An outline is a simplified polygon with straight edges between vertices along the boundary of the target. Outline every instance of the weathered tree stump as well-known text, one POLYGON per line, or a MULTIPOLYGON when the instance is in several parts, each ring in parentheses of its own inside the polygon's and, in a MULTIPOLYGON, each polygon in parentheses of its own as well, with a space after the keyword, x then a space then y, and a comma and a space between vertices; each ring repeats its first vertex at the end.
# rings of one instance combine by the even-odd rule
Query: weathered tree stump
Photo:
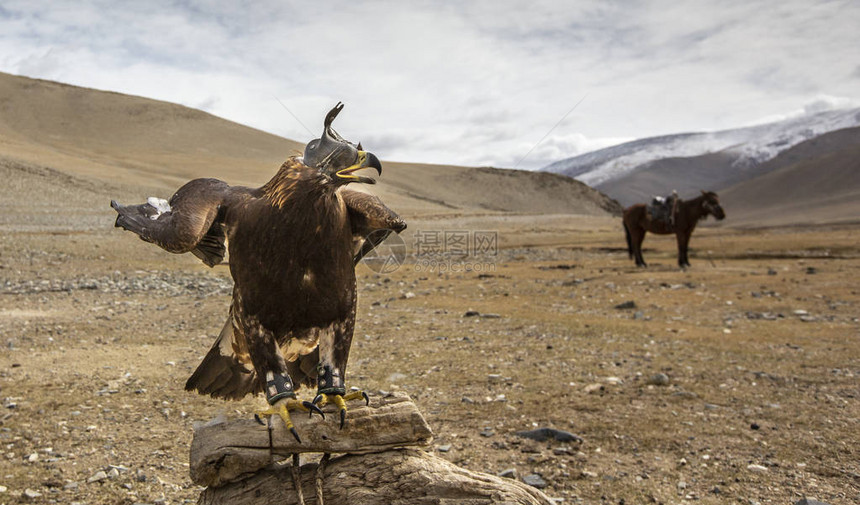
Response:
MULTIPOLYGON (((192 479, 197 485, 209 486, 201 493, 198 503, 202 505, 230 505, 300 504, 291 465, 289 455, 304 453, 342 454, 322 463, 307 463, 300 467, 301 493, 307 505, 318 503, 317 496, 321 493, 325 505, 400 504, 437 504, 442 503, 547 505, 552 503, 543 493, 520 482, 464 469, 415 447, 427 447, 432 441, 432 432, 415 405, 405 394, 371 402, 371 406, 350 406, 346 428, 340 431, 336 411, 327 412, 326 420, 295 414, 292 419, 303 441, 300 445, 276 418, 271 431, 251 420, 239 420, 203 426, 195 430, 191 451, 190 471, 192 479)), ((305 455, 304 459, 320 460, 321 455, 305 455)))

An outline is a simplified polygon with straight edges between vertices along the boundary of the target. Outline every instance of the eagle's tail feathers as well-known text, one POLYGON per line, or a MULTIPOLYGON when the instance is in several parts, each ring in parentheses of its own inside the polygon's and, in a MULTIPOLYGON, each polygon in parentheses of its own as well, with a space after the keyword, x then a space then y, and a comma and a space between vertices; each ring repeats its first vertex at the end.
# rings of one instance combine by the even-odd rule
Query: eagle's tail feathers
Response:
POLYGON ((303 386, 313 390, 316 386, 317 376, 317 365, 319 362, 319 349, 315 348, 311 353, 301 356, 295 361, 291 362, 287 362, 287 371, 293 383, 296 390, 303 386))
POLYGON ((185 387, 186 391, 196 391, 201 394, 223 399, 239 399, 250 393, 256 393, 260 391, 260 386, 254 372, 248 370, 232 356, 223 356, 220 351, 220 338, 219 338, 187 381, 185 387))

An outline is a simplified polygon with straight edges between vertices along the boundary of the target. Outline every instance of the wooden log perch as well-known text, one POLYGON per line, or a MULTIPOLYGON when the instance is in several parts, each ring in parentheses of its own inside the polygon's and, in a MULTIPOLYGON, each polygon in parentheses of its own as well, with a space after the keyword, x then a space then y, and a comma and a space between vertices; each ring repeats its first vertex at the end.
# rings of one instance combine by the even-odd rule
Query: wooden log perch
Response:
MULTIPOLYGON (((399 449, 374 454, 356 455, 350 454, 334 458, 323 467, 322 484, 323 505, 369 505, 388 504, 403 505, 412 504, 419 505, 442 504, 489 505, 493 504, 552 505, 552 501, 540 491, 517 481, 463 469, 437 456, 416 449, 399 449)), ((262 470, 248 479, 203 491, 197 505, 298 505, 298 501, 289 466, 262 470)), ((306 464, 301 467, 301 486, 305 505, 320 505, 316 498, 315 484, 318 464, 306 464)))
POLYGON ((349 453, 354 454, 379 452, 394 448, 410 446, 428 446, 432 441, 432 432, 417 407, 406 394, 372 400, 370 407, 358 402, 350 402, 346 425, 341 431, 339 424, 339 418, 333 405, 325 408, 326 416, 325 421, 315 414, 311 419, 306 413, 295 412, 290 416, 303 442, 298 443, 279 418, 275 417, 272 422, 271 439, 269 427, 261 425, 252 419, 238 420, 201 427, 195 430, 191 447, 190 470, 192 482, 202 486, 217 486, 255 472, 291 454, 314 452, 319 453, 349 453))
MULTIPOLYGON (((306 505, 421 504, 463 503, 471 505, 507 504, 548 505, 552 503, 543 493, 520 482, 464 469, 432 454, 413 448, 428 446, 432 440, 432 432, 414 403, 404 394, 373 401, 369 407, 350 405, 345 428, 340 431, 338 417, 334 411, 328 412, 325 420, 296 413, 292 418, 303 442, 299 445, 277 417, 270 435, 269 429, 251 420, 239 420, 203 426, 195 430, 191 451, 190 471, 193 482, 208 487, 201 493, 198 503, 202 505, 231 505, 300 504, 292 465, 284 462, 289 454, 310 453, 342 453, 324 464, 310 463, 300 466, 301 491, 306 505), (318 492, 322 492, 323 504, 317 501, 318 492)), ((318 461, 320 455, 305 455, 304 459, 318 461)))

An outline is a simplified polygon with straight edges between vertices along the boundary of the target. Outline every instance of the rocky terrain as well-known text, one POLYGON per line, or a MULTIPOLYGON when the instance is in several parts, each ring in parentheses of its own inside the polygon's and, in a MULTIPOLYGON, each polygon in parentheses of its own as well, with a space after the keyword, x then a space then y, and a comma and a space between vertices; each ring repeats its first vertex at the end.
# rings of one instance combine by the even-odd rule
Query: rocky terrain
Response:
MULTIPOLYGON (((828 224, 760 229, 735 229, 733 206, 726 205, 727 219, 716 226, 707 221, 691 239, 691 269, 677 270, 673 238, 648 236, 644 252, 650 268, 637 270, 626 254, 617 203, 583 185, 554 174, 389 163, 375 191, 410 224, 403 238, 408 254, 398 269, 382 274, 378 263, 358 265, 359 306, 347 382, 380 397, 399 390, 413 396, 436 435, 432 450, 461 466, 525 481, 565 504, 702 503, 787 504, 808 496, 836 505, 860 502, 860 408, 857 403, 860 245, 857 224, 828 224), (466 239, 433 251, 433 240, 450 236, 466 239), (538 440, 520 435, 533 429, 548 437, 538 440)), ((170 104, 0 74, 0 391, 0 503, 113 504, 194 504, 200 490, 188 478, 188 449, 195 424, 219 417, 250 418, 263 399, 225 402, 185 392, 182 387, 224 324, 232 284, 225 264, 210 270, 191 255, 174 256, 115 228, 110 198, 134 204, 149 196, 168 197, 186 179, 213 175, 237 184, 263 184, 299 144, 170 104)), ((794 181, 793 171, 776 174, 794 181)))
MULTIPOLYGON (((507 246, 494 255, 428 259, 415 255, 388 276, 359 265, 359 316, 347 380, 377 396, 404 390, 416 400, 437 436, 432 449, 458 465, 523 480, 568 503, 792 503, 807 495, 834 504, 854 503, 860 498, 857 389, 860 325, 856 282, 860 261, 855 228, 742 232, 707 228, 694 238, 693 267, 686 272, 674 268, 674 242, 650 236, 645 245, 651 268, 637 270, 627 258, 614 220, 583 222, 579 232, 501 229, 510 244, 526 232, 553 235, 554 246, 507 246), (537 441, 516 433, 547 427, 576 436, 537 441)), ((224 266, 208 269, 191 256, 172 256, 115 229, 82 233, 6 233, 0 240, 0 400, 0 503, 193 503, 199 491, 188 479, 188 449, 194 424, 217 416, 249 417, 262 399, 225 402, 183 392, 182 385, 206 351, 225 316, 231 282, 224 266)))

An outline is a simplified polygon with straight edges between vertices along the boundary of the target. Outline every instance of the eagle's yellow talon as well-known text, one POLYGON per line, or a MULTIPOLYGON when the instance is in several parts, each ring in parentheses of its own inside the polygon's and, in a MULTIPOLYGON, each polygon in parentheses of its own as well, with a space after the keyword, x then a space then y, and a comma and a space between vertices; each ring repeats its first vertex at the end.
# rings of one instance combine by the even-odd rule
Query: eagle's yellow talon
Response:
POLYGON ((255 412, 255 418, 259 419, 260 416, 267 416, 278 415, 284 423, 286 428, 290 431, 297 441, 301 444, 301 440, 292 422, 289 411, 291 410, 310 411, 310 409, 301 402, 291 398, 292 399, 279 400, 276 404, 265 410, 255 412))
POLYGON ((366 404, 369 404, 369 397, 364 391, 353 391, 345 395, 320 393, 314 399, 312 403, 314 406, 322 407, 331 402, 336 406, 339 412, 340 420, 340 428, 343 429, 345 422, 346 414, 347 410, 346 401, 363 398, 366 402, 366 404))

